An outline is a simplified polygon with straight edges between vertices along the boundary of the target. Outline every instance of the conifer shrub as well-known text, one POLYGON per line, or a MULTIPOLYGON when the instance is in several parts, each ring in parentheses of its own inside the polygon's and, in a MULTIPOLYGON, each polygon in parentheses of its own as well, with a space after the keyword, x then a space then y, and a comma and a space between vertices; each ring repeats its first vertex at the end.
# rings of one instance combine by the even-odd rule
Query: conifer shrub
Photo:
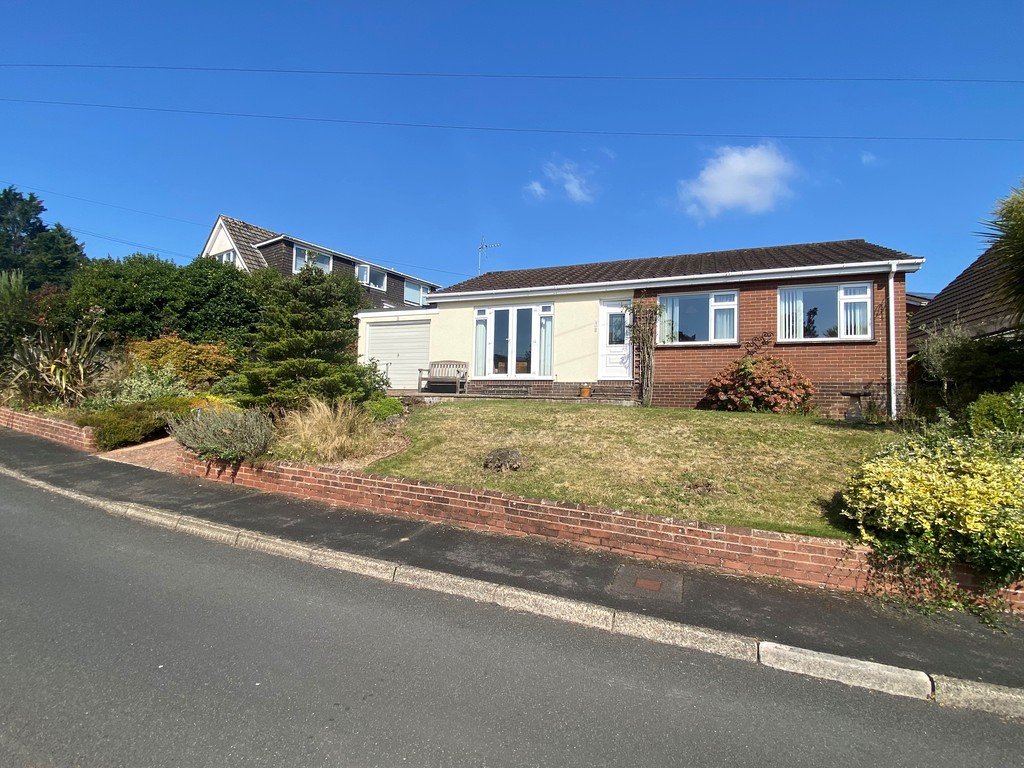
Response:
POLYGON ((166 435, 169 420, 187 415, 194 404, 190 397, 163 397, 147 401, 114 406, 103 410, 79 410, 74 417, 76 425, 93 427, 95 440, 100 451, 107 451, 166 435))
POLYGON ((768 356, 759 357, 747 355, 734 362, 710 381, 701 404, 703 407, 720 410, 783 413, 810 413, 815 389, 811 381, 791 367, 787 362, 779 358, 768 356))

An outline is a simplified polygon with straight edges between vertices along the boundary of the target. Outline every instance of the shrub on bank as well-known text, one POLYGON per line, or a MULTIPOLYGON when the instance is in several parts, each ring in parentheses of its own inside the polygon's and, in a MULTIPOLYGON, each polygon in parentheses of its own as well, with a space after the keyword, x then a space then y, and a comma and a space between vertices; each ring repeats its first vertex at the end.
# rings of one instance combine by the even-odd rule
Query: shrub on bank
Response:
POLYGON ((815 389, 811 381, 794 369, 782 359, 768 356, 758 357, 747 355, 735 362, 711 379, 702 402, 702 406, 713 409, 735 411, 755 411, 779 413, 809 413, 815 389))

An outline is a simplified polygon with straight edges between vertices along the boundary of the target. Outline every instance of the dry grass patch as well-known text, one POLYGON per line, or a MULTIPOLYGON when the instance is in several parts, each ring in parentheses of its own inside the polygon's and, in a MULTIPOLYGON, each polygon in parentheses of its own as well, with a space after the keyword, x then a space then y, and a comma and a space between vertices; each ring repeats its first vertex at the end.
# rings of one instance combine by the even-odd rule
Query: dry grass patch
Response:
POLYGON ((892 434, 876 428, 856 427, 810 417, 502 401, 460 401, 415 410, 404 429, 412 444, 406 452, 374 463, 367 468, 373 472, 688 519, 825 536, 846 536, 848 531, 834 516, 833 499, 853 470, 892 434), (530 465, 523 471, 495 474, 482 468, 483 459, 492 448, 518 448, 530 465))

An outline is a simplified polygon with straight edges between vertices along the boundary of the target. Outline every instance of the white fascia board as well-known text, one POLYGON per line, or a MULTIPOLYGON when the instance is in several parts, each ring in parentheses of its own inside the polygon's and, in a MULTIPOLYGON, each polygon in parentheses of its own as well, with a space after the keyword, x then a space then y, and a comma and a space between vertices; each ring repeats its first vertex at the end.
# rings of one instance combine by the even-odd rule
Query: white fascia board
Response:
POLYGON ((438 315, 438 308, 424 308, 420 309, 390 310, 392 309, 369 310, 357 313, 354 318, 363 321, 370 321, 376 319, 396 317, 408 318, 419 317, 426 315, 438 315))
POLYGON ((860 274, 887 273, 894 263, 898 272, 916 272, 924 262, 923 258, 912 259, 819 266, 796 267, 687 276, 673 276, 643 280, 632 280, 577 284, 544 286, 527 288, 447 293, 443 292, 428 294, 429 301, 438 303, 495 297, 506 298, 523 298, 557 294, 602 292, 618 288, 628 288, 633 290, 652 289, 667 286, 675 287, 702 286, 710 284, 750 282, 778 278, 843 277, 860 274))
POLYGON ((258 249, 282 240, 286 240, 305 247, 347 259, 360 264, 364 264, 407 279, 420 284, 435 288, 440 287, 439 284, 368 261, 360 257, 355 256, 287 235, 282 234, 253 245, 258 249))
POLYGON ((200 257, 205 257, 213 255, 209 250, 212 243, 218 230, 218 226, 222 228, 226 237, 231 244, 236 256, 235 262, 236 268, 249 273, 249 269, 241 255, 239 248, 231 235, 230 229, 223 224, 223 215, 219 215, 200 253, 200 257))

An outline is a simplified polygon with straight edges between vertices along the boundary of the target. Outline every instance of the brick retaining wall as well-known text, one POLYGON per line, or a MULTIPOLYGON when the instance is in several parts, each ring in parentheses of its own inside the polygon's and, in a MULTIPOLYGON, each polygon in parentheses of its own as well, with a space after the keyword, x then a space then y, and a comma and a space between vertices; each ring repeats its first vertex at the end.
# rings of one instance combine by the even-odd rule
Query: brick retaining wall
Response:
MULTIPOLYGON (((750 575, 779 577, 801 585, 848 591, 864 591, 868 586, 867 549, 837 540, 657 517, 590 506, 526 498, 503 493, 284 462, 271 463, 258 468, 203 461, 182 451, 182 474, 371 512, 388 513, 476 530, 519 536, 539 536, 589 548, 658 562, 691 564, 750 575)), ((1007 593, 1014 610, 1024 610, 1024 584, 1007 593)))
POLYGON ((63 444, 73 449, 96 454, 99 450, 95 440, 92 427, 79 427, 73 424, 40 414, 17 411, 0 406, 0 426, 63 444))

